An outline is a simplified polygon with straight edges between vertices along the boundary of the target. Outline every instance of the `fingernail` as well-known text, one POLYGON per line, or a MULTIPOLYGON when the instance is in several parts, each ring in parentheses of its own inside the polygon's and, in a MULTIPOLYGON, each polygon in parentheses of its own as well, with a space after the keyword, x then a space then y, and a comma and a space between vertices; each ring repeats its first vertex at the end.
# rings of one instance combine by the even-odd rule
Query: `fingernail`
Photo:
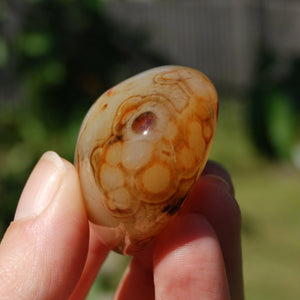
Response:
POLYGON ((50 204, 55 197, 60 188, 64 173, 66 169, 63 161, 56 152, 49 151, 42 156, 32 172, 24 188, 19 201, 15 215, 15 220, 19 220, 25 218, 29 218, 34 217, 42 213, 46 207, 50 204))

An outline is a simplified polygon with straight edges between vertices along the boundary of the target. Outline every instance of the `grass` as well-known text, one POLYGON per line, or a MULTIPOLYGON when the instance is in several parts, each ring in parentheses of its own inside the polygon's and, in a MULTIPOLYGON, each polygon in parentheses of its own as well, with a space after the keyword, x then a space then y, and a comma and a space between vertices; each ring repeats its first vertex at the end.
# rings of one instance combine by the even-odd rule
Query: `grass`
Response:
POLYGON ((237 195, 244 218, 243 231, 244 274, 247 299, 289 299, 295 299, 296 295, 300 295, 299 282, 299 257, 300 251, 299 228, 299 213, 300 209, 299 205, 300 199, 298 174, 291 170, 270 167, 262 170, 258 174, 253 172, 244 175, 236 176, 235 181, 237 189, 237 195))
MULTIPOLYGON (((300 238, 300 180, 299 171, 291 165, 267 161, 260 156, 254 148, 249 137, 245 120, 245 111, 246 107, 242 102, 221 100, 218 128, 210 158, 219 161, 230 171, 235 186, 236 196, 242 212, 243 221, 242 234, 243 263, 246 300, 257 300, 270 299, 274 300, 295 299, 300 295, 300 238)), ((127 259, 112 253, 99 276, 98 280, 100 284, 95 284, 88 300, 98 299, 100 293, 106 299, 112 299, 113 292, 126 265, 127 259), (103 282, 110 282, 104 286, 103 282)))
POLYGON ((236 196, 242 212, 243 219, 242 238, 245 291, 246 299, 251 300, 274 299, 296 299, 300 294, 300 273, 299 269, 300 257, 300 241, 299 237, 300 231, 300 180, 299 171, 292 166, 287 164, 273 163, 266 161, 258 155, 250 142, 246 128, 245 115, 245 108, 242 103, 231 102, 221 105, 219 125, 212 151, 211 158, 218 160, 226 166, 230 172, 236 189, 236 196))

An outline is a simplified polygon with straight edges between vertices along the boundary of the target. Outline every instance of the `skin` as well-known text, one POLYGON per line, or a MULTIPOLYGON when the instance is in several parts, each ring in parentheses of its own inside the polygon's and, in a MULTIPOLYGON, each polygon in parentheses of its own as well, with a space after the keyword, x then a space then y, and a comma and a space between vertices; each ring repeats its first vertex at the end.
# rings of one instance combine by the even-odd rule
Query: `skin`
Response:
MULTIPOLYGON (((85 299, 90 288, 110 249, 106 248, 90 226, 81 194, 77 173, 73 165, 52 152, 47 152, 36 165, 26 184, 19 201, 14 220, 9 227, 0 245, 0 299, 85 299)), ((158 237, 156 241, 133 257, 120 283, 115 295, 115 299, 243 299, 243 290, 240 233, 241 218, 239 208, 233 196, 233 188, 228 174, 219 164, 208 162, 203 174, 195 185, 179 214, 158 237)))

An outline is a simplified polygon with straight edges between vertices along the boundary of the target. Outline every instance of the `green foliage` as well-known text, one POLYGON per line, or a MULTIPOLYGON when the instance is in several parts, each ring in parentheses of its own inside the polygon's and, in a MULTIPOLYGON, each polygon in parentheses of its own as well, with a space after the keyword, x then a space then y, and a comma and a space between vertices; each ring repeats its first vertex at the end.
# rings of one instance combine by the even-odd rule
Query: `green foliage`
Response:
POLYGON ((0 36, 0 68, 5 65, 6 62, 8 58, 8 51, 6 43, 4 39, 0 36))
POLYGON ((8 11, 17 18, 13 28, 5 17, 0 18, 0 90, 7 92, 0 94, 0 178, 0 235, 12 219, 17 200, 32 168, 42 153, 48 150, 54 150, 72 162, 77 135, 82 119, 94 100, 103 92, 119 81, 145 68, 161 65, 165 62, 161 57, 148 49, 147 38, 142 32, 133 32, 113 22, 106 16, 103 4, 100 0, 55 0, 32 0, 19 3, 7 0, 3 2, 3 16, 8 11))
POLYGON ((249 95, 250 101, 249 100, 248 115, 249 125, 252 135, 253 140, 259 150, 268 157, 279 159, 288 160, 292 159, 293 150, 300 144, 300 58, 296 57, 290 63, 288 72, 284 74, 278 74, 277 69, 281 67, 277 57, 270 51, 263 50, 260 54, 260 58, 257 71, 255 84, 249 95))
POLYGON ((293 146, 297 141, 296 139, 298 130, 297 125, 297 115, 300 115, 293 108, 291 104, 292 101, 285 95, 278 92, 270 95, 268 110, 266 114, 267 122, 267 129, 269 133, 269 136, 277 156, 285 159, 289 159, 291 154, 291 150, 293 146))

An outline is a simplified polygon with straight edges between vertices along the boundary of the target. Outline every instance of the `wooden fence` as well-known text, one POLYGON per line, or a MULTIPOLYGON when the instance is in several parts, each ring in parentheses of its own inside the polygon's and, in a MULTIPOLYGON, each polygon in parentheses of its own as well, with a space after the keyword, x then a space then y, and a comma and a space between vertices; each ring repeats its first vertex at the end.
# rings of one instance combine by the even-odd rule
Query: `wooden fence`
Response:
POLYGON ((151 42, 149 46, 168 56, 172 63, 186 65, 200 69, 215 81, 222 85, 232 88, 243 88, 249 86, 253 79, 253 73, 258 52, 262 45, 274 49, 281 59, 300 54, 300 1, 275 0, 271 1, 239 0, 164 0, 159 1, 141 0, 107 0, 107 10, 111 17, 127 26, 144 30, 151 36, 151 42))

